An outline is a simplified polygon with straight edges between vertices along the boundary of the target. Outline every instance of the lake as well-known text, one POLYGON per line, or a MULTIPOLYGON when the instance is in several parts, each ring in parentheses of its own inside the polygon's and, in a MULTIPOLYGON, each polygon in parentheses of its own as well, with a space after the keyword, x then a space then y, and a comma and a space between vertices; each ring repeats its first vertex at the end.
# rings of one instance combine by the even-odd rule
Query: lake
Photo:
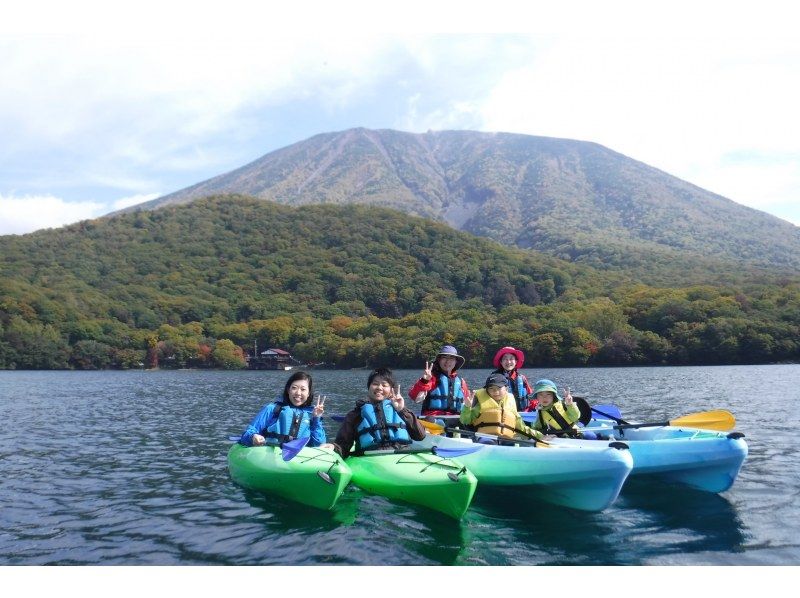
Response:
MULTIPOLYGON (((479 488, 470 510, 460 523, 430 511, 370 495, 350 486, 333 512, 321 512, 245 490, 230 481, 226 463, 229 435, 239 434, 262 406, 280 395, 289 373, 269 371, 0 371, 0 411, 4 428, 0 440, 0 564, 6 565, 591 565, 795 565, 800 563, 800 474, 798 451, 800 365, 632 368, 524 369, 531 382, 545 376, 598 404, 614 403, 628 420, 660 421, 699 411, 724 408, 733 411, 749 445, 749 455, 733 488, 718 496, 638 478, 629 479, 616 503, 602 513, 577 512, 537 502, 532 495, 479 488)), ((315 390, 327 395, 326 415, 346 412, 365 393, 368 371, 313 371, 315 390)), ((404 394, 422 370, 397 370, 404 394)), ((465 370, 471 388, 480 387, 490 370, 465 370)), ((325 428, 332 439, 339 424, 326 417, 325 428)))

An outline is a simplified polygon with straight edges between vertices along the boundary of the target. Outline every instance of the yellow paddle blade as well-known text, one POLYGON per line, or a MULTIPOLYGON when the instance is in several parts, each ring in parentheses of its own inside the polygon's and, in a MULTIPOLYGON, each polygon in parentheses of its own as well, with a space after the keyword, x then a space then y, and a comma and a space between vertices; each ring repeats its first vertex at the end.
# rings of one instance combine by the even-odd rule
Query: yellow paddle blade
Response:
POLYGON ((682 426, 721 431, 729 431, 733 429, 735 425, 735 419, 732 413, 726 410, 713 410, 711 411, 701 412, 679 417, 669 422, 671 426, 682 426))
POLYGON ((428 434, 435 435, 441 435, 444 431, 444 427, 433 422, 431 422, 421 419, 419 419, 420 422, 426 430, 428 434))

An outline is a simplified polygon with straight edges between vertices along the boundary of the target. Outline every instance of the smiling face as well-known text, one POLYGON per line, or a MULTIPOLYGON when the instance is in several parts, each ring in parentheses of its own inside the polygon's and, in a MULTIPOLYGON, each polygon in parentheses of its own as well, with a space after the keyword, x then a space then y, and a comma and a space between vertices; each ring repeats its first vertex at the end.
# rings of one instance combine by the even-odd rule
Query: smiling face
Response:
POLYGON ((438 363, 439 367, 444 373, 448 374, 456 367, 457 361, 455 357, 445 355, 441 355, 438 359, 438 363))
POLYGON ((296 380, 288 387, 288 397, 293 406, 302 406, 308 399, 310 390, 309 385, 307 380, 296 380))
POLYGON ((536 394, 536 397, 539 403, 539 406, 543 408, 547 408, 551 406, 555 400, 555 396, 553 392, 549 391, 541 391, 536 394))
POLYGON ((389 381, 377 375, 368 386, 368 395, 370 400, 374 402, 379 402, 392 396, 392 388, 389 381))
POLYGON ((507 388, 506 386, 496 386, 492 385, 487 387, 486 386, 486 391, 489 395, 493 399, 498 402, 502 401, 506 394, 507 388))
POLYGON ((507 371, 511 371, 516 367, 517 361, 516 356, 510 353, 506 353, 501 357, 500 362, 501 366, 507 371))

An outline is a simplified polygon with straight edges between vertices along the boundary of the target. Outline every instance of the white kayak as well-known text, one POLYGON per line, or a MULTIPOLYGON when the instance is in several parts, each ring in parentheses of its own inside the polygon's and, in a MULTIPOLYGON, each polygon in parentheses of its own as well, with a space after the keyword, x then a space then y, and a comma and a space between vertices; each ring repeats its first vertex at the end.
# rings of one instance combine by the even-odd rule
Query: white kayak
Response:
MULTIPOLYGON (((485 445, 481 451, 461 456, 457 459, 478 478, 478 492, 485 486, 521 486, 530 487, 542 501, 586 511, 601 511, 614 502, 633 466, 633 458, 623 443, 588 441, 580 446, 534 446, 530 443, 511 446, 485 445)), ((428 435, 424 439, 413 444, 420 446, 458 447, 474 443, 470 438, 451 438, 441 435, 428 435)))

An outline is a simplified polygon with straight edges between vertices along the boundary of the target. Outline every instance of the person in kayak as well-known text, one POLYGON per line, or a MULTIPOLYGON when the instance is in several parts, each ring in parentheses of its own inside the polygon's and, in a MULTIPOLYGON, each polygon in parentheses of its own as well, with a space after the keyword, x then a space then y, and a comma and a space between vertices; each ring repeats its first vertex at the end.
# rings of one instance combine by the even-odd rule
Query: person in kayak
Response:
POLYGON ((576 424, 580 418, 581 413, 570 392, 569 387, 565 387, 564 398, 560 397, 555 383, 548 379, 537 380, 534 386, 534 391, 538 404, 538 417, 531 427, 548 435, 567 436, 579 439, 582 435, 576 424))
POLYGON ((504 375, 508 388, 515 400, 517 411, 522 412, 530 412, 535 411, 537 405, 533 391, 525 375, 518 371, 524 365, 524 352, 511 346, 506 346, 497 351, 493 359, 493 364, 496 369, 495 372, 504 375))
POLYGON ((459 416, 462 407, 464 397, 470 392, 467 383, 457 372, 465 364, 465 358, 459 355, 455 347, 446 344, 440 350, 433 362, 425 362, 425 368, 421 377, 414 383, 409 392, 409 396, 417 403, 422 402, 421 415, 443 426, 445 420, 435 419, 436 415, 446 415, 459 416))
POLYGON ((508 390, 505 375, 494 371, 487 379, 483 388, 478 390, 473 395, 465 396, 460 418, 460 422, 478 432, 509 438, 520 436, 524 438, 545 439, 544 434, 527 426, 517 411, 514 397, 508 390))
POLYGON ((353 410, 347 413, 338 431, 333 444, 325 446, 331 448, 345 458, 351 454, 360 454, 367 450, 376 450, 402 447, 409 444, 414 440, 422 440, 425 436, 425 431, 414 413, 407 408, 392 371, 387 368, 376 368, 368 378, 368 397, 357 401, 353 410))
POLYGON ((311 376, 305 372, 299 371, 290 376, 285 385, 282 398, 265 406, 256 416, 242 435, 239 442, 246 446, 259 446, 270 443, 277 444, 298 438, 311 437, 307 446, 319 446, 325 443, 327 439, 322 423, 325 397, 317 396, 315 403, 313 397, 313 382, 311 376))

